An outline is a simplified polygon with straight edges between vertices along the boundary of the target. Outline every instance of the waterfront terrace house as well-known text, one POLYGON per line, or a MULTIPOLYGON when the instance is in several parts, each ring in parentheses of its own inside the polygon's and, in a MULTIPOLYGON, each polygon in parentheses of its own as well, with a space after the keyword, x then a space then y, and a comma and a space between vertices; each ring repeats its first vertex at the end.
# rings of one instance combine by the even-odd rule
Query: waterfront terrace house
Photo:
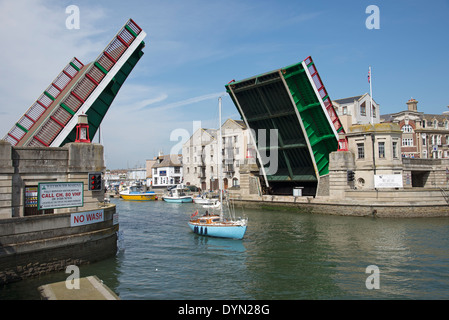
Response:
MULTIPOLYGON (((201 128, 197 130, 183 146, 184 171, 185 183, 199 187, 204 191, 209 190, 217 190, 219 187, 218 179, 219 173, 218 152, 219 148, 218 137, 218 130, 214 129, 205 129, 201 128)), ((222 126, 222 148, 221 152, 222 158, 221 168, 224 188, 239 188, 241 180, 240 167, 249 162, 255 162, 255 151, 250 141, 248 134, 249 133, 243 121, 239 120, 227 119, 222 126)))
POLYGON ((218 190, 218 156, 217 133, 217 129, 208 129, 198 128, 193 134, 186 143, 182 146, 184 180, 185 184, 200 187, 203 191, 210 190, 218 190))
POLYGON ((407 110, 402 111, 381 116, 381 121, 385 123, 389 122, 398 124, 402 132, 402 156, 408 158, 423 158, 442 159, 449 158, 449 110, 440 114, 426 114, 417 110, 418 101, 413 98, 407 101, 407 110))
MULTIPOLYGON (((350 126, 358 124, 366 124, 371 123, 371 114, 370 110, 371 98, 369 94, 365 92, 365 94, 357 96, 340 99, 333 101, 333 105, 346 132, 347 132, 350 126)), ((379 105, 373 98, 373 106, 372 123, 380 123, 380 112, 379 105)))
POLYGON ((161 151, 156 158, 155 162, 152 167, 152 184, 153 188, 160 189, 166 188, 172 186, 179 184, 183 182, 183 174, 182 155, 180 154, 163 155, 161 151))

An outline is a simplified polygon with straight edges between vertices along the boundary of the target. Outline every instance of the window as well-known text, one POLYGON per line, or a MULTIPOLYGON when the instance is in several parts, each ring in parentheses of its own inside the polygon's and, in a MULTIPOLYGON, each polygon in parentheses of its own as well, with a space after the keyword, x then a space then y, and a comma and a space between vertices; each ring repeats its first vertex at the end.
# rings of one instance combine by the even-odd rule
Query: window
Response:
POLYGON ((347 106, 345 106, 341 109, 343 109, 343 115, 346 115, 347 113, 347 106))
POLYGON ((362 116, 366 116, 366 105, 364 101, 360 106, 360 115, 362 116))
POLYGON ((413 146, 413 139, 411 138, 403 138, 402 141, 402 146, 413 146))
POLYGON ((398 151, 397 142, 393 142, 392 144, 393 154, 393 158, 398 158, 398 151))
POLYGON ((379 158, 385 158, 385 142, 378 142, 378 148, 379 158))
POLYGON ((180 172, 180 167, 175 167, 174 169, 174 173, 175 173, 179 174, 180 172))
POLYGON ((373 111, 373 117, 376 117, 376 107, 373 105, 372 109, 373 109, 372 113, 373 111))
POLYGON ((427 138, 426 140, 426 134, 422 134, 422 145, 425 146, 426 146, 426 142, 427 138))
POLYGON ((362 143, 361 143, 357 144, 358 159, 364 159, 365 156, 364 151, 364 144, 362 143))
POLYGON ((405 133, 412 133, 413 131, 413 130, 412 126, 407 124, 407 125, 402 126, 402 132, 405 133))
POLYGON ((434 128, 437 129, 438 127, 438 121, 435 119, 433 122, 434 128))

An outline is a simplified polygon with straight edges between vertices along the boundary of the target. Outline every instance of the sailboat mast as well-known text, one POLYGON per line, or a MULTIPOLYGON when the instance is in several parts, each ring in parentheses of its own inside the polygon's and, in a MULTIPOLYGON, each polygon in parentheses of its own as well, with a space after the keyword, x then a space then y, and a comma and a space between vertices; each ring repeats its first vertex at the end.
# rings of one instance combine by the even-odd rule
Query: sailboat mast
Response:
POLYGON ((224 215, 223 214, 222 203, 223 203, 222 194, 222 187, 223 183, 222 178, 222 130, 221 125, 222 121, 221 116, 222 101, 222 97, 221 96, 218 98, 219 102, 219 130, 218 147, 219 145, 218 152, 218 163, 219 183, 219 190, 220 212, 220 216, 224 215))

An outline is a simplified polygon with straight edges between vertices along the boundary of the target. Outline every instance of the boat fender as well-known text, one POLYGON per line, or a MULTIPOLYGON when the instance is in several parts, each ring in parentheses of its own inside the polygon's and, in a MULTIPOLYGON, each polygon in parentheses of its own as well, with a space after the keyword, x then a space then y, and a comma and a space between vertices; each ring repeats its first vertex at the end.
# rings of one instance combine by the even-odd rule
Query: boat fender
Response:
POLYGON ((204 234, 207 235, 207 227, 205 227, 204 234))

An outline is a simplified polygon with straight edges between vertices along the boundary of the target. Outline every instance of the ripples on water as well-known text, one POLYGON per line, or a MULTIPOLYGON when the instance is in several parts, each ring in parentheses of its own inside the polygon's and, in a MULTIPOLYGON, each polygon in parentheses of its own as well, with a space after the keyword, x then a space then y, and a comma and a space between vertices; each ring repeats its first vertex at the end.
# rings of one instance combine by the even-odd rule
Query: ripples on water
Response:
MULTIPOLYGON (((124 236, 123 249, 115 258, 81 267, 81 276, 96 275, 123 299, 353 299, 447 299, 449 295, 449 279, 447 272, 449 261, 449 220, 444 218, 424 219, 381 219, 316 215, 277 209, 271 210, 237 209, 237 213, 246 215, 250 221, 244 240, 214 239, 193 234, 185 223, 197 207, 193 204, 172 204, 161 201, 151 202, 130 202, 114 199, 119 213, 120 228, 124 236), (380 290, 368 290, 364 284, 369 274, 364 273, 368 265, 376 265, 380 270, 380 290)), ((60 273, 5 286, 0 289, 0 299, 37 298, 37 285, 64 280, 68 275, 60 273)))

